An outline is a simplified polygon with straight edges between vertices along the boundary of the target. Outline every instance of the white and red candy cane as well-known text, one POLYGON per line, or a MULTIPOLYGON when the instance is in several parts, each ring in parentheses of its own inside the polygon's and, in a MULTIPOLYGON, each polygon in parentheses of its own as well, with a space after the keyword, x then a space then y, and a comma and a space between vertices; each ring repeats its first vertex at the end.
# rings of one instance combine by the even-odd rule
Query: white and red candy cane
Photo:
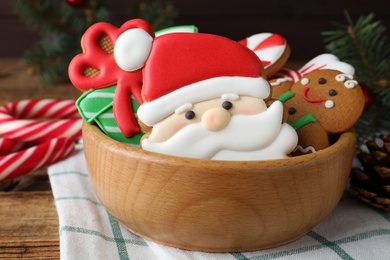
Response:
POLYGON ((23 150, 6 155, 0 156, 0 180, 8 179, 17 177, 28 173, 35 170, 49 165, 63 159, 68 156, 73 152, 75 148, 74 139, 71 139, 62 137, 60 138, 54 138, 39 144, 23 150))
POLYGON ((258 56, 262 63, 265 70, 266 69, 275 64, 281 57, 285 51, 287 47, 287 43, 284 37, 278 34, 268 33, 261 33, 250 36, 238 42, 250 49, 258 56))
POLYGON ((75 139, 81 137, 81 125, 82 121, 79 116, 74 100, 36 99, 38 100, 23 100, 9 103, 1 107, 0 108, 0 135, 9 139, 27 142, 41 142, 59 137, 65 137, 75 139))
POLYGON ((39 100, 25 100, 13 102, 0 107, 0 180, 12 178, 25 174, 37 169, 47 166, 68 156, 74 151, 76 140, 81 137, 81 128, 82 120, 79 116, 74 100, 64 100, 43 99, 39 100))

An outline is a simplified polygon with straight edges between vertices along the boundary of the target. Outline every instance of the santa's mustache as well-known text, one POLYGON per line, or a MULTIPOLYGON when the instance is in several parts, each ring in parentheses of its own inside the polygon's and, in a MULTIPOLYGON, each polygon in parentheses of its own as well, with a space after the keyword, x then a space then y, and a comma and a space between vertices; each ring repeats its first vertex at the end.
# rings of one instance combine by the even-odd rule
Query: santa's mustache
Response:
POLYGON ((261 113, 253 115, 233 115, 229 123, 224 129, 215 132, 206 130, 202 127, 201 122, 191 124, 180 130, 168 140, 158 143, 149 141, 147 138, 142 141, 142 148, 150 151, 183 157, 210 159, 217 153, 222 150, 227 150, 243 152, 254 151, 262 149, 271 144, 278 137, 282 124, 283 106, 280 101, 276 101, 265 111, 261 113))

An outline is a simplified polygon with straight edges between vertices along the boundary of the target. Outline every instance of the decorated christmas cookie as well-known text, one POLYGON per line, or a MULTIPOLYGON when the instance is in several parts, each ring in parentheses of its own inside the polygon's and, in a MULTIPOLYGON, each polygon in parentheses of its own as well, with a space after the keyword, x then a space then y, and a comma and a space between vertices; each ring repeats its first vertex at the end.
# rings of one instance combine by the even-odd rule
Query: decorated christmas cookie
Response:
POLYGON ((297 70, 291 67, 284 67, 271 77, 269 81, 272 88, 271 98, 274 99, 278 98, 281 95, 289 90, 293 84, 299 81, 302 77, 311 72, 317 70, 331 69, 340 71, 341 72, 352 75, 354 74, 354 68, 348 64, 339 60, 335 55, 329 53, 325 53, 317 56, 308 62, 301 68, 297 70))
POLYGON ((336 70, 328 69, 314 70, 305 74, 300 80, 293 84, 290 91, 278 98, 283 101, 285 106, 285 115, 286 121, 292 125, 297 130, 299 138, 299 146, 306 151, 314 152, 329 146, 329 140, 328 135, 333 135, 341 133, 353 126, 362 113, 364 106, 364 97, 361 89, 353 75, 353 66, 345 66, 344 71, 352 72, 351 74, 346 73, 336 70))
POLYGON ((171 33, 151 39, 146 32, 130 29, 119 36, 116 42, 114 56, 122 56, 126 54, 127 60, 115 58, 119 67, 130 72, 143 68, 143 80, 142 95, 145 101, 139 108, 137 114, 148 132, 141 141, 141 147, 146 150, 165 154, 195 158, 223 160, 254 160, 284 158, 295 148, 297 141, 297 134, 291 126, 282 122, 283 106, 278 100, 268 109, 264 101, 270 94, 270 85, 261 75, 262 67, 258 58, 251 50, 234 41, 215 35, 205 34, 171 33))
MULTIPOLYGON (((78 99, 76 103, 78 109, 81 116, 86 123, 93 123, 97 124, 104 133, 108 136, 114 139, 123 143, 129 144, 136 147, 139 147, 140 140, 143 134, 143 132, 134 135, 129 138, 123 135, 118 126, 115 120, 113 109, 113 104, 116 86, 109 87, 95 90, 90 90, 82 94, 78 99)), ((136 115, 139 105, 132 95, 131 100, 132 109, 134 112, 134 118, 138 119, 136 115)))
MULTIPOLYGON (((81 42, 83 53, 76 56, 69 65, 69 76, 74 86, 85 92, 77 102, 78 109, 85 122, 97 124, 103 132, 115 140, 137 146, 143 133, 137 122, 136 110, 143 101, 141 96, 142 78, 142 70, 136 70, 131 72, 123 70, 117 65, 116 60, 126 60, 126 56, 114 55, 115 51, 114 47, 119 35, 131 28, 137 29, 145 31, 149 34, 148 38, 153 39, 154 34, 149 24, 141 19, 135 19, 127 22, 119 28, 107 23, 99 23, 95 24, 88 29, 84 35, 81 42)), ((169 33, 186 32, 190 33, 197 32, 197 27, 190 25, 188 26, 177 26, 164 29, 156 32, 156 36, 164 35, 169 33)))
POLYGON ((268 79, 272 76, 282 68, 286 62, 290 54, 290 49, 284 37, 278 34, 266 33, 259 33, 246 38, 238 42, 250 49, 259 57, 264 68, 264 74, 268 79))

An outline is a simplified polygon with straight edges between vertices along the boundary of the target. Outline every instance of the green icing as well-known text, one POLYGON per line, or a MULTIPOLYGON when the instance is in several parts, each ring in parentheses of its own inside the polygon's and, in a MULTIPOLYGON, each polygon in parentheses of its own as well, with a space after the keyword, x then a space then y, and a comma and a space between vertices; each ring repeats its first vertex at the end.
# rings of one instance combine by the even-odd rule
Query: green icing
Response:
POLYGON ((308 114, 300 118, 294 122, 288 121, 289 124, 296 130, 297 130, 306 125, 312 123, 316 122, 316 118, 311 114, 308 114))
MULTIPOLYGON (((87 91, 77 99, 76 104, 80 114, 84 121, 90 124, 96 123, 102 131, 108 136, 120 142, 139 147, 140 140, 144 133, 136 134, 128 138, 123 135, 118 126, 115 120, 113 112, 113 102, 116 86, 111 86, 111 87, 100 89, 87 91)), ((139 105, 137 101, 132 97, 131 102, 135 118, 137 119, 136 115, 139 105)))
POLYGON ((294 97, 295 94, 293 92, 289 91, 286 92, 277 98, 280 101, 284 103, 285 102, 291 98, 294 97))

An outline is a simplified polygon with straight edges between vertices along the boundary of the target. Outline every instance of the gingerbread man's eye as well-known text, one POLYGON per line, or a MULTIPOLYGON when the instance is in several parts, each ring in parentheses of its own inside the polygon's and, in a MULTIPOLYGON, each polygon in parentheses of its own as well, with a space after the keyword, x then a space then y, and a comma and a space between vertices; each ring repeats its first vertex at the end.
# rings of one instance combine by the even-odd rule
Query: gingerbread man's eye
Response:
POLYGON ((319 84, 325 84, 326 83, 326 79, 324 78, 319 78, 318 81, 319 84))
POLYGON ((233 105, 230 101, 225 101, 222 103, 222 107, 227 110, 231 109, 233 105))
POLYGON ((329 90, 328 94, 331 96, 333 96, 337 95, 337 91, 333 89, 329 90))
POLYGON ((195 117, 195 113, 191 110, 189 112, 188 110, 185 114, 185 118, 189 120, 193 119, 195 117))

